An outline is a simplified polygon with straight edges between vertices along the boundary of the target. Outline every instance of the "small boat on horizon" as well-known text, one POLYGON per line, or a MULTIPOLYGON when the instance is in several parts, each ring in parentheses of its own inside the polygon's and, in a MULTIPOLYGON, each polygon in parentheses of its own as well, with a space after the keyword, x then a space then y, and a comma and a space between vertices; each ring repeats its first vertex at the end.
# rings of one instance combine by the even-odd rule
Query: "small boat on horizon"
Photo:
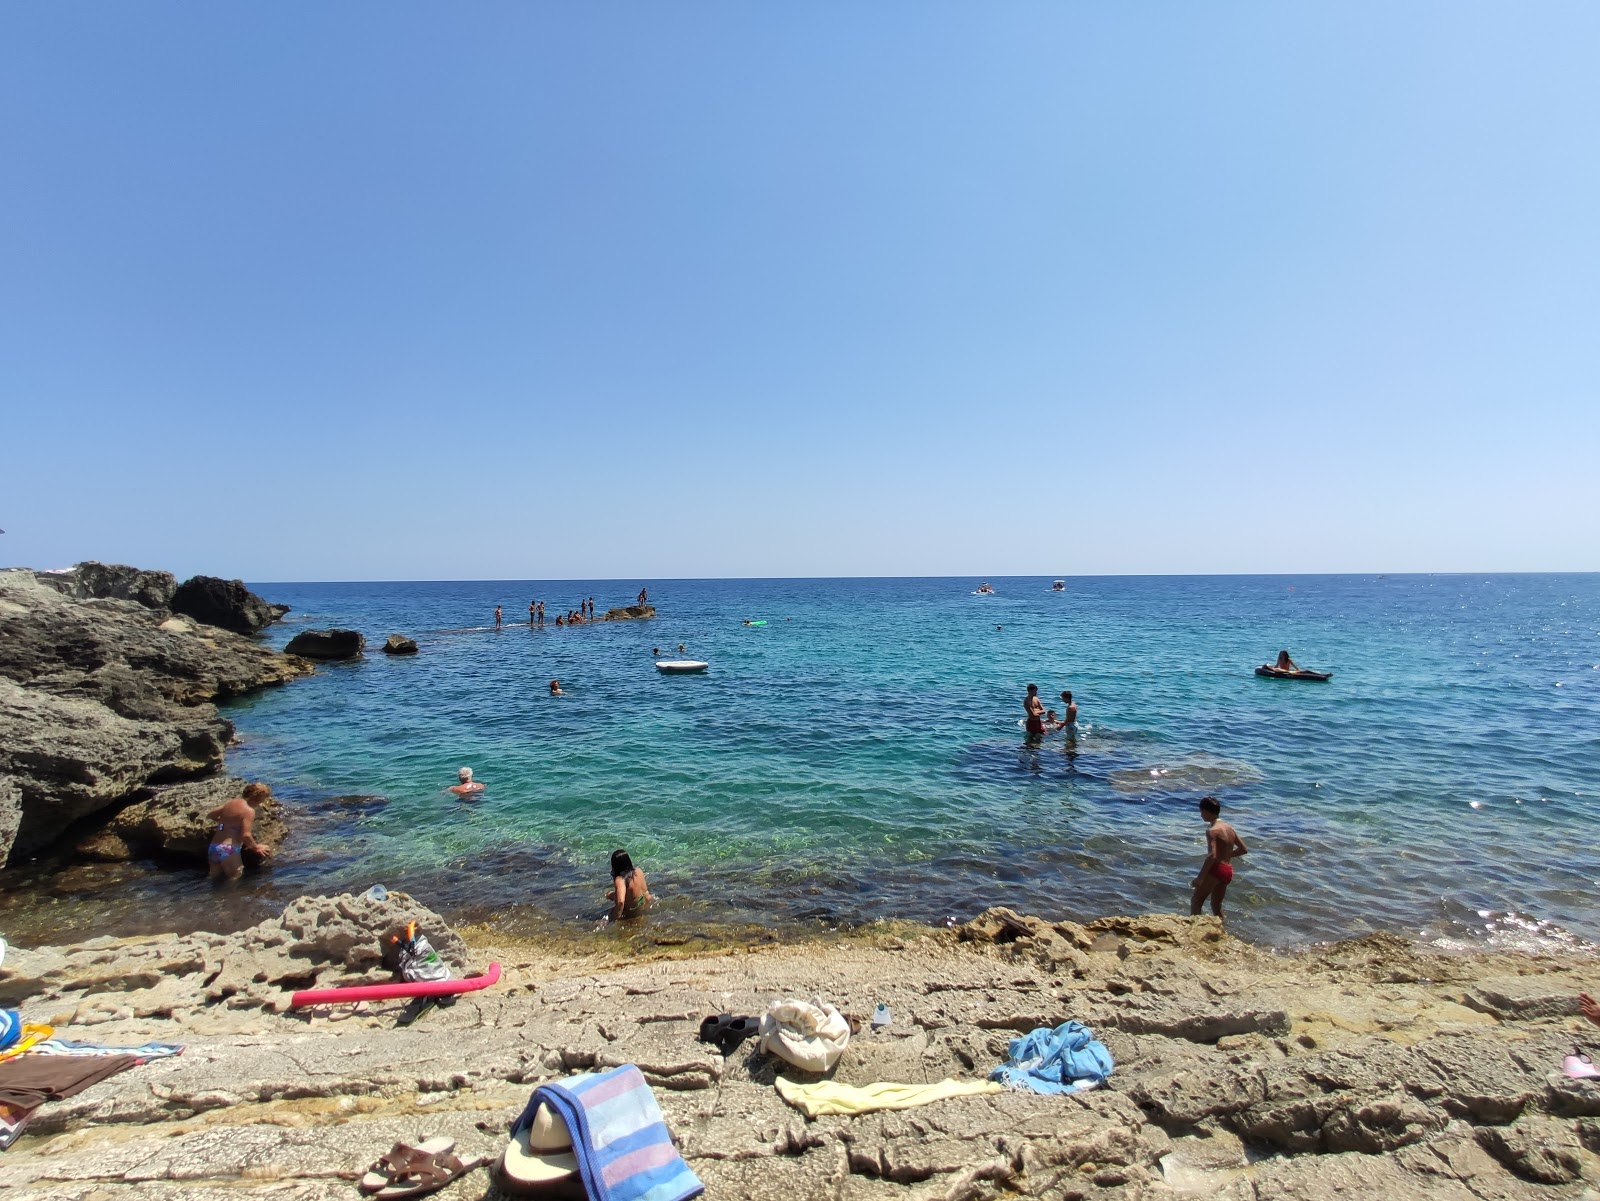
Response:
POLYGON ((1052 591, 1061 592, 1065 591, 1066 588, 1064 580, 1058 579, 1052 583, 1052 591))
POLYGON ((973 594, 977 595, 994 595, 995 591, 989 583, 985 582, 980 584, 973 594))

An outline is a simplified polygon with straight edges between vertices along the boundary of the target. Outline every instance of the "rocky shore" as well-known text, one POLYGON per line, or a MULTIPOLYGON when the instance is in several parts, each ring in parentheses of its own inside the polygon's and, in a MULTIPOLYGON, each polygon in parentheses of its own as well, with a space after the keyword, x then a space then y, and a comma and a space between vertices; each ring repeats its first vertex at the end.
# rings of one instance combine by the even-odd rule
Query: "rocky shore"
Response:
POLYGON ((196 832, 186 827, 177 843, 165 839, 179 817, 215 797, 217 788, 177 787, 218 777, 234 728, 216 709, 219 702, 308 673, 313 666, 304 659, 278 653, 252 636, 285 612, 248 592, 240 582, 198 576, 179 584, 170 573, 86 562, 66 572, 0 571, 0 865, 84 840, 92 845, 91 858, 115 858, 117 853, 186 854, 196 832), (144 818, 122 821, 126 836, 98 837, 100 825, 129 807, 143 807, 144 818))
MULTIPOLYGON (((1600 1196, 1600 1084, 1561 1076, 1561 1057, 1595 1031, 1577 1016, 1575 993, 1600 986, 1600 967, 1591 958, 1429 954, 1383 935, 1295 955, 1267 953, 1227 937, 1216 920, 1164 916, 1053 924, 997 909, 954 931, 885 930, 849 939, 676 956, 622 940, 610 946, 501 945, 483 930, 460 937, 409 897, 301 898, 278 918, 236 935, 167 936, 13 951, 0 975, 0 1000, 67 1037, 121 1045, 157 1040, 187 1044, 182 1056, 148 1063, 39 1110, 26 1135, 0 1158, 0 1184, 16 1199, 354 1198, 354 1179, 395 1141, 447 1134, 464 1154, 495 1155, 534 1085, 577 1071, 634 1062, 650 1080, 683 1153, 713 1198, 973 1201, 1015 1196, 1102 1201, 1213 1196, 1228 1201, 1280 1198, 1556 1199, 1600 1196), (726 1057, 695 1038, 702 1017, 721 1012, 755 1014, 781 996, 820 997, 863 1019, 885 1001, 893 1022, 879 1031, 864 1022, 831 1075, 843 1083, 983 1078, 1017 1033, 1075 1018, 1092 1026, 1118 1060, 1108 1088, 1063 1098, 1012 1092, 955 1098, 907 1111, 808 1120, 777 1096, 774 1077, 808 1078, 744 1045, 726 1057), (377 933, 399 920, 418 920, 460 975, 503 962, 502 983, 398 1028, 402 1003, 288 1011, 288 990, 379 978, 377 933)), ((490 1173, 477 1171, 440 1196, 497 1198, 490 1173)))

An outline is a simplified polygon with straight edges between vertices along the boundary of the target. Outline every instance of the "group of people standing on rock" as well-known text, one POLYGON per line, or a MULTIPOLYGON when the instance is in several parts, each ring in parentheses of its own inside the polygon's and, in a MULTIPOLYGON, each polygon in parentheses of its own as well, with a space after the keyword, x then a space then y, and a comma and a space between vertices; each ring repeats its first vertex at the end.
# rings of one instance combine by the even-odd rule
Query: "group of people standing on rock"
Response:
MULTIPOLYGON (((589 623, 596 620, 596 606, 593 596, 580 601, 578 608, 556 616, 553 624, 558 627, 589 623)), ((545 602, 538 600, 530 600, 528 607, 528 627, 542 628, 545 624, 545 602)), ((497 630, 504 626, 502 606, 496 605, 494 612, 494 625, 497 630)), ((641 589, 640 597, 645 597, 645 591, 641 589)))
MULTIPOLYGON (((1199 915, 1208 901, 1214 915, 1221 917, 1224 898, 1234 875, 1232 860, 1247 854, 1248 850, 1232 826, 1221 818, 1221 803, 1215 796, 1205 796, 1199 802, 1199 812, 1207 824, 1207 854, 1199 872, 1191 882, 1191 915, 1199 915)), ((1036 684, 1028 683, 1024 700, 1026 740, 1030 745, 1036 744, 1046 732, 1065 731, 1069 743, 1076 737, 1078 709, 1070 690, 1060 694, 1064 707, 1059 718, 1055 709, 1046 710, 1036 684)))

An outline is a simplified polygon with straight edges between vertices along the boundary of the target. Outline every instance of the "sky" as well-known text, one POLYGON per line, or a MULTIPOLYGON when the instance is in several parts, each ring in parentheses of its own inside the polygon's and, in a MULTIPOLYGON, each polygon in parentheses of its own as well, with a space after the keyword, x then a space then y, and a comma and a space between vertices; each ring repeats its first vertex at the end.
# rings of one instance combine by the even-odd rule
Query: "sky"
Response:
POLYGON ((1600 570, 1600 71, 1600 6, 1592 3, 1001 3, 472 3, 91 4, 17 0, 0 10, 0 564, 54 567, 89 558, 256 580, 1600 570))

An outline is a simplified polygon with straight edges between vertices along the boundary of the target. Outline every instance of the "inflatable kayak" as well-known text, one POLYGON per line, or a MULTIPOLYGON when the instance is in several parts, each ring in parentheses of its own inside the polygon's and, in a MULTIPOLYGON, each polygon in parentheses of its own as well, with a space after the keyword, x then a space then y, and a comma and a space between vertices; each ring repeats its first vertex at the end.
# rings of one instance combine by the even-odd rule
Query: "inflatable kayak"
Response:
POLYGON ((1332 672, 1318 672, 1301 669, 1292 671, 1280 670, 1276 666, 1263 664, 1255 669, 1255 675, 1268 678, 1307 681, 1314 682, 1325 682, 1331 679, 1332 672))
POLYGON ((501 975, 501 964, 492 962, 483 975, 464 979, 426 982, 408 982, 296 991, 291 995, 291 1008, 328 1003, 346 1003, 405 998, 449 996, 483 989, 497 983, 501 975))
POLYGON ((709 664, 703 661, 685 660, 670 660, 668 661, 658 661, 655 665, 659 671, 665 674, 680 674, 702 672, 708 669, 709 664))

